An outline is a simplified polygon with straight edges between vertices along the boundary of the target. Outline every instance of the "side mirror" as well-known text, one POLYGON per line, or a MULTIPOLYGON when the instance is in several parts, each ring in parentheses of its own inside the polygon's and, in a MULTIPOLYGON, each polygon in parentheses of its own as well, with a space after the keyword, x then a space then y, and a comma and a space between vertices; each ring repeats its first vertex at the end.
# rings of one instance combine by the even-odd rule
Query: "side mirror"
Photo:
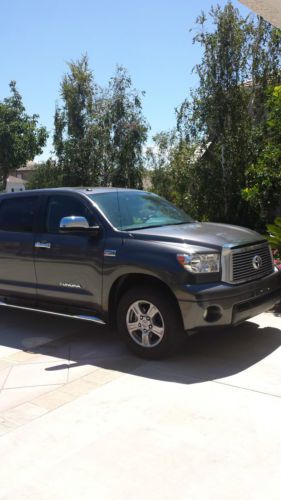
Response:
POLYGON ((68 217, 64 217, 60 220, 60 224, 59 226, 60 232, 75 232, 79 231, 84 232, 96 232, 100 229, 100 225, 93 226, 89 226, 89 224, 86 218, 82 216, 66 216, 68 217))

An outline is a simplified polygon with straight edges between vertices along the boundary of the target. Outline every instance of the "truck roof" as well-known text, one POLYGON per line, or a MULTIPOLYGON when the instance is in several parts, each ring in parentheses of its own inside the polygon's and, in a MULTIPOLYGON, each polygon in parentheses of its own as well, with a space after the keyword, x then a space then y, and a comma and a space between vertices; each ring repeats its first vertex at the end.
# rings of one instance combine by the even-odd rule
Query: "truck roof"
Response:
POLYGON ((90 194, 106 192, 127 191, 139 191, 135 189, 126 188, 106 187, 59 187, 57 188, 52 188, 36 189, 26 190, 21 192, 3 193, 2 192, 0 196, 13 196, 15 195, 20 196, 24 196, 30 193, 34 194, 64 192, 77 192, 82 193, 87 195, 90 194))

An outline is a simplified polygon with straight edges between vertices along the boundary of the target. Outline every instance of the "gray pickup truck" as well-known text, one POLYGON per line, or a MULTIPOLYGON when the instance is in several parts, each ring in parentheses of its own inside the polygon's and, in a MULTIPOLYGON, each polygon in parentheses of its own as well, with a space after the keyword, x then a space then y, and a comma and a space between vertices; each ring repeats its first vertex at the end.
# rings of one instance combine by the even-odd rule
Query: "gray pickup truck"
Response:
POLYGON ((206 327, 237 324, 270 308, 281 299, 281 273, 274 265, 270 248, 262 236, 248 229, 229 225, 198 222, 162 198, 147 192, 128 189, 104 188, 59 188, 0 195, 0 306, 27 309, 88 320, 101 324, 115 324, 130 348, 139 355, 148 358, 160 358, 169 354, 179 345, 185 331, 206 327))

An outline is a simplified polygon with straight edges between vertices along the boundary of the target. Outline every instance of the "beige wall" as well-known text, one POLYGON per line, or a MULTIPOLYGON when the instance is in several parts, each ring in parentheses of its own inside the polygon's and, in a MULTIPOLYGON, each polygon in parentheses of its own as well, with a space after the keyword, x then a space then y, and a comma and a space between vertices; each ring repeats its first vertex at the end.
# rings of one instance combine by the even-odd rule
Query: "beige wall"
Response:
POLYGON ((249 8, 257 14, 262 16, 265 19, 275 26, 281 29, 281 0, 240 0, 240 2, 249 8))
POLYGON ((6 190, 7 193, 12 192, 17 192, 24 191, 25 189, 25 184, 23 183, 13 182, 11 181, 7 181, 6 190))

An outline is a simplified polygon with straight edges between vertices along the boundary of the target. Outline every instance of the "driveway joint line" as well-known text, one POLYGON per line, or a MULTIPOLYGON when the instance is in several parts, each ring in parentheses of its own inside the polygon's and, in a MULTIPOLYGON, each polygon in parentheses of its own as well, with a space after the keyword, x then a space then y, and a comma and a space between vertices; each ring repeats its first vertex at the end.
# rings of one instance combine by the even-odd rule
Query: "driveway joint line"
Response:
POLYGON ((1 387, 1 391, 4 390, 5 390, 5 385, 7 381, 12 369, 14 366, 15 365, 11 365, 9 369, 8 373, 5 378, 3 382, 1 387))
POLYGON ((71 343, 69 343, 68 346, 68 355, 67 370, 66 383, 70 382, 69 381, 70 370, 71 356, 71 343))
POLYGON ((269 393, 262 391, 257 390, 232 384, 231 384, 216 380, 213 380, 210 382, 237 389, 239 389, 255 393, 281 399, 281 396, 277 394, 269 393))
POLYGON ((59 383, 50 383, 46 384, 30 385, 20 386, 12 387, 2 388, 2 391, 18 389, 26 389, 33 388, 53 386, 61 386, 65 384, 65 382, 61 382, 59 383))

